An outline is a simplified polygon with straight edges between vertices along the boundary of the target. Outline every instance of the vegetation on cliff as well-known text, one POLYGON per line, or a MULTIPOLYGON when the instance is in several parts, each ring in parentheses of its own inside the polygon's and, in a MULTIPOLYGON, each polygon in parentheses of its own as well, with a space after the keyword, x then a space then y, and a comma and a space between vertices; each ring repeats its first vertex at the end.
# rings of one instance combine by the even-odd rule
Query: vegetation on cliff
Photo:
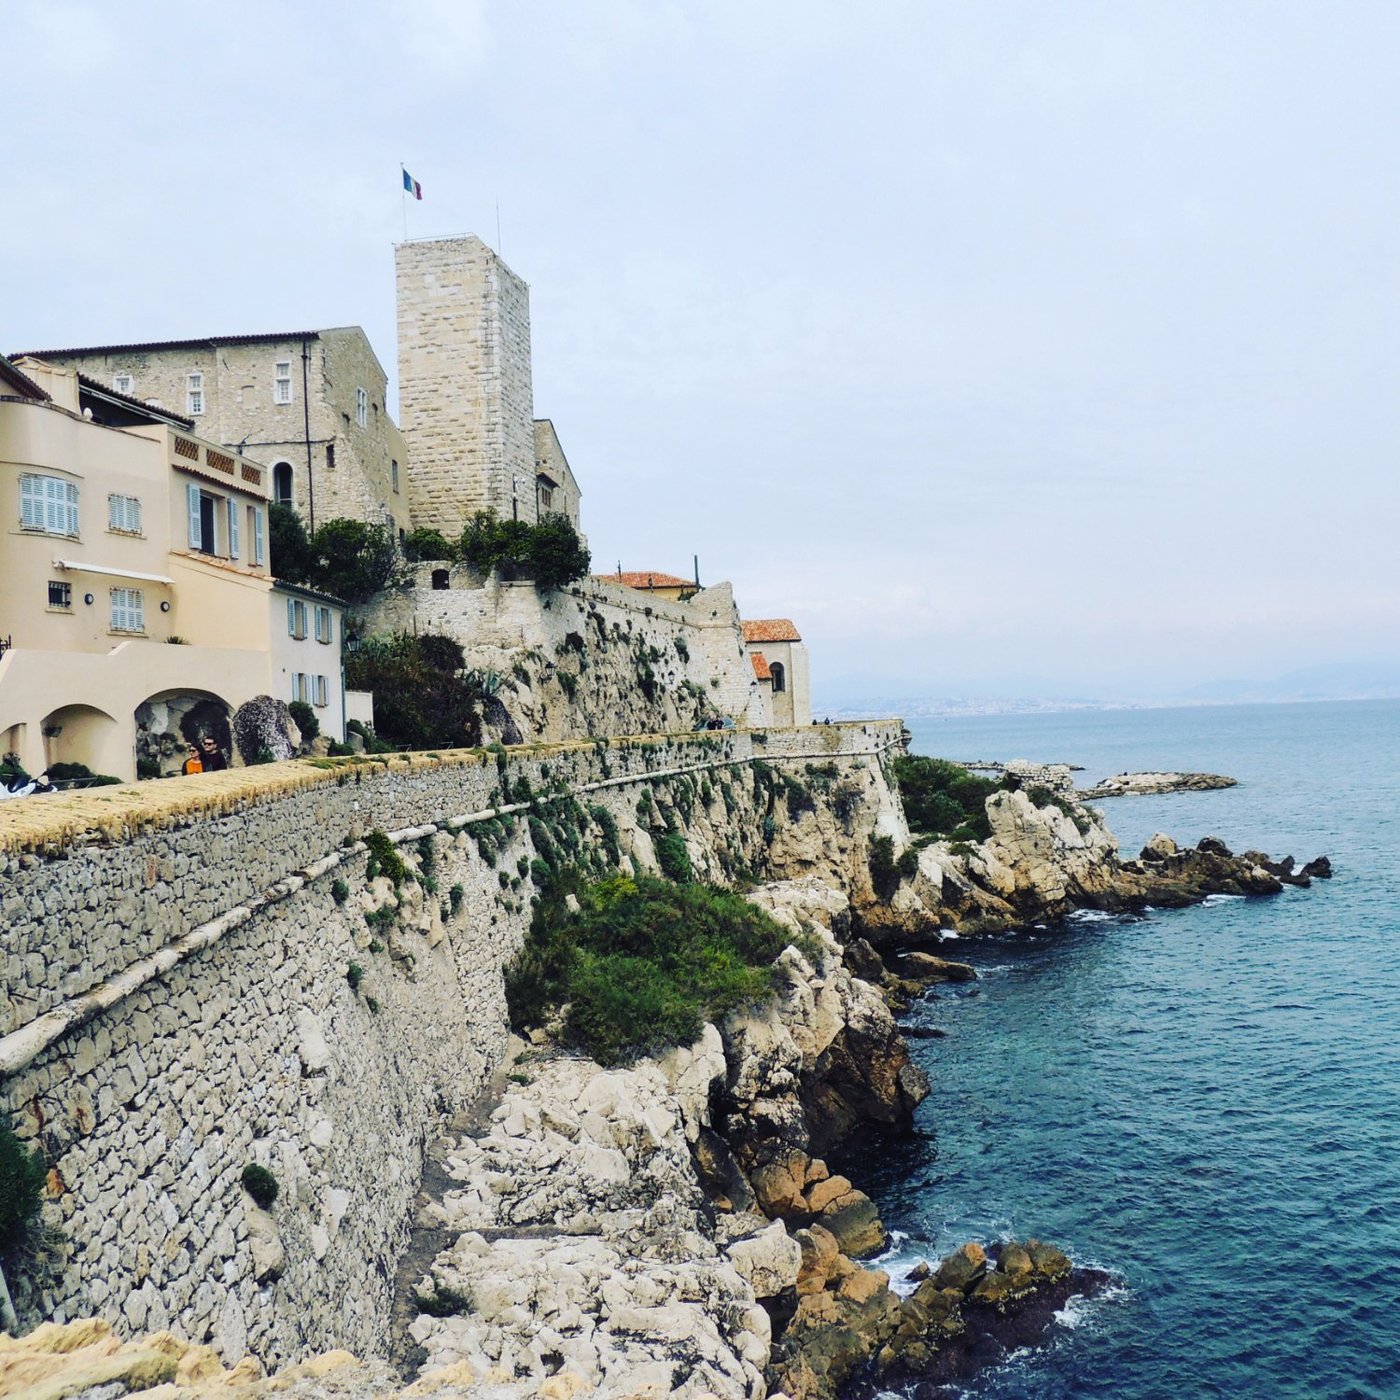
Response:
POLYGON ((577 888, 575 902, 567 899, 577 881, 557 880, 539 903, 524 947, 505 977, 511 1022, 518 1031, 542 1023, 555 1008, 567 1004, 566 1036, 604 1066, 696 1039, 705 1024, 742 1005, 764 1001, 775 988, 774 960, 792 938, 778 923, 739 894, 697 883, 677 883, 648 876, 617 876, 577 888))
POLYGON ((990 836, 990 826, 985 807, 986 799, 999 788, 996 782, 978 777, 965 768, 949 761, 925 756, 905 754, 893 759, 892 773, 900 793, 909 827, 915 834, 966 841, 982 841, 990 836))
POLYGON ((340 518, 325 522, 309 537, 299 516, 289 507, 273 503, 269 510, 270 568, 277 579, 314 588, 353 603, 364 603, 375 593, 400 580, 404 563, 395 534, 390 525, 372 525, 356 520, 340 518))
POLYGON ((534 525, 516 520, 500 520, 493 512, 479 511, 471 517, 452 556, 482 573, 497 571, 505 578, 529 577, 542 589, 558 588, 583 577, 590 569, 590 555, 571 523, 562 515, 549 515, 534 525))
POLYGON ((446 636, 400 632, 387 637, 366 638, 344 661, 347 687, 371 691, 374 695, 376 735, 390 744, 418 750, 476 745, 480 736, 480 686, 474 684, 472 675, 464 672, 464 657, 460 645, 446 636))

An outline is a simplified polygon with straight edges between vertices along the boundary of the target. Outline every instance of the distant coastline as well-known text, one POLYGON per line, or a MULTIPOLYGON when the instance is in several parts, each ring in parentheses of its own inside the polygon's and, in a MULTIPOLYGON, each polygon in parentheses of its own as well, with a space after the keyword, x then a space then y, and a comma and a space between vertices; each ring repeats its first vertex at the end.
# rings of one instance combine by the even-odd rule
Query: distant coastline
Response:
POLYGON ((875 718, 897 714, 909 719, 968 718, 980 716, 1058 714, 1092 711, 1126 711, 1231 708, 1253 705, 1286 705, 1377 702, 1400 699, 1400 690, 1384 694, 1373 694, 1263 697, 1253 696, 1235 699, 1185 699, 1109 700, 965 697, 920 699, 901 696, 850 699, 828 706, 818 697, 813 706, 815 714, 835 720, 851 720, 875 718))

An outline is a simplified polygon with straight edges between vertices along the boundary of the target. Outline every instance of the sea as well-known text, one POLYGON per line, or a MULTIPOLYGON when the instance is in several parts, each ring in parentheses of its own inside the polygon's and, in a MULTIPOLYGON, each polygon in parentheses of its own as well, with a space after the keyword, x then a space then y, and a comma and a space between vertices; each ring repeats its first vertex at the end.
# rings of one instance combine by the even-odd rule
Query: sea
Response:
POLYGON ((1332 859, 1335 878, 1265 899, 1213 897, 1197 907, 1120 918, 1087 912, 1055 926, 943 943, 941 953, 975 964, 977 982, 933 989, 906 1019, 947 1033, 910 1044, 933 1084, 910 1138, 865 1149, 840 1165, 874 1196, 896 1243, 882 1263, 897 1283, 918 1258, 935 1258, 967 1240, 1043 1237, 1113 1278, 1101 1295, 1067 1305, 1042 1346, 1017 1353, 954 1393, 968 1398, 1112 1396, 1116 1399, 1400 1397, 1400 700, 921 719, 910 723, 915 752, 963 760, 1014 759, 1082 764, 1085 784, 1120 771, 1187 770, 1229 774, 1240 786, 1212 792, 1117 799, 1098 803, 1127 855, 1160 830, 1187 844, 1216 834, 1234 850, 1332 859))

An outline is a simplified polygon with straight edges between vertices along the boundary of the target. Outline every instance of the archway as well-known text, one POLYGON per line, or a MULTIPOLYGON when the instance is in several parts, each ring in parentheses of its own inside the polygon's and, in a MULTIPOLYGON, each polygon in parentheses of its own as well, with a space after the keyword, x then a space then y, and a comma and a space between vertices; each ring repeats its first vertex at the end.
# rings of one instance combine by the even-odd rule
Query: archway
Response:
POLYGON ((293 507, 293 469, 288 462, 282 461, 275 464, 272 469, 273 502, 276 504, 293 507))
POLYGON ((778 662, 770 662, 769 667, 772 680, 772 693, 777 694, 785 691, 785 668, 783 664, 778 662))
POLYGON ((58 708, 45 716, 40 725, 46 768, 52 769, 57 765, 79 764, 96 773, 120 776, 130 768, 123 758, 118 723, 114 717, 93 706, 75 704, 58 708))
POLYGON ((230 725, 231 705, 209 691, 176 689, 159 692, 138 705, 135 712, 137 773, 141 777, 171 776, 180 773, 189 745, 196 745, 206 736, 213 738, 231 763, 236 763, 230 725))

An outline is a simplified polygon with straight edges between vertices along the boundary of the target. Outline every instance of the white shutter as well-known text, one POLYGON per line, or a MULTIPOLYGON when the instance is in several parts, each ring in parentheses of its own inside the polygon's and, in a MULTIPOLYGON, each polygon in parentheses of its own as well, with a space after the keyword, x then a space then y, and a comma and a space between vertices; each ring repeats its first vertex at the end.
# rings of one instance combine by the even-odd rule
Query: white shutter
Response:
POLYGON ((254 562, 256 567, 262 567, 265 562, 265 551, 264 520, 262 510, 253 507, 252 514, 254 545, 254 562))
POLYGON ((79 532, 78 509, 78 489, 75 483, 62 482, 63 494, 62 512, 64 523, 63 533, 73 536, 77 536, 79 532))
POLYGON ((198 485, 189 482, 187 486, 189 544, 190 550, 200 550, 202 546, 201 515, 201 492, 198 485))
POLYGON ((290 598, 287 601, 287 623, 289 636, 296 637, 296 601, 290 598))
POLYGON ((140 589, 114 588, 110 590, 111 610, 111 630, 123 632, 143 632, 144 628, 143 593, 140 589))
POLYGON ((41 530, 45 528, 44 495, 44 478, 29 474, 24 474, 20 476, 21 494, 21 528, 41 530))
POLYGON ((227 507, 229 553, 230 559, 238 559, 240 554, 240 544, 238 515, 240 507, 236 500, 229 498, 226 503, 227 507))

